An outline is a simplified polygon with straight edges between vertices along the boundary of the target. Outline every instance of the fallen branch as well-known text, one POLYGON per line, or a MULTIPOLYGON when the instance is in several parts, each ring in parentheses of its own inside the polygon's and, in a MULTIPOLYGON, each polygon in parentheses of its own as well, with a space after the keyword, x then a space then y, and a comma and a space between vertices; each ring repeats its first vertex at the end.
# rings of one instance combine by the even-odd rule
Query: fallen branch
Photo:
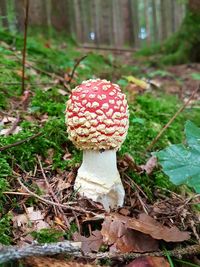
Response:
POLYGON ((84 56, 78 59, 77 60, 73 68, 72 73, 68 76, 70 77, 68 81, 69 86, 74 76, 76 69, 81 62, 82 61, 88 56, 86 55, 84 55, 84 56))
POLYGON ((83 45, 79 47, 83 49, 96 50, 105 50, 117 52, 136 52, 136 49, 126 49, 122 48, 108 47, 103 47, 91 46, 83 45))
POLYGON ((39 136, 43 134, 40 132, 36 134, 26 138, 26 139, 21 140, 11 144, 0 147, 0 151, 3 151, 11 148, 22 144, 26 142, 28 142, 33 139, 34 139, 39 136))
POLYGON ((195 95, 200 89, 200 84, 197 89, 194 90, 189 98, 180 108, 169 121, 161 130, 158 134, 153 140, 150 144, 146 149, 146 152, 150 150, 155 144, 159 139, 166 129, 168 129, 168 128, 176 118, 186 107, 193 98, 195 95))
POLYGON ((63 242, 52 243, 41 245, 35 244, 21 247, 15 246, 3 246, 0 250, 0 263, 4 263, 11 260, 21 259, 27 257, 31 256, 35 256, 52 255, 60 253, 67 253, 74 256, 79 256, 81 255, 80 250, 81 244, 82 243, 78 242, 63 241, 63 242))
MULTIPOLYGON (((162 256, 166 256, 166 251, 155 251, 157 252, 143 253, 123 253, 125 254, 117 253, 108 253, 110 252, 100 253, 95 254, 93 253, 87 255, 87 256, 92 259, 117 259, 122 261, 127 260, 133 260, 133 259, 145 256, 154 256, 158 257, 162 256)), ((167 253, 169 255, 175 257, 180 258, 185 255, 196 255, 200 253, 200 244, 196 244, 198 245, 194 245, 188 246, 184 248, 176 248, 172 250, 168 250, 167 253)))
MULTIPOLYGON (((96 260, 99 259, 104 259, 123 261, 132 260, 140 257, 149 256, 155 256, 157 257, 166 256, 166 251, 159 251, 147 253, 112 253, 108 252, 100 253, 90 253, 83 255, 81 252, 81 242, 65 241, 61 242, 53 243, 41 245, 35 244, 22 247, 14 246, 3 246, 0 250, 0 263, 4 263, 11 260, 21 259, 26 257, 35 256, 53 255, 61 253, 66 253, 73 257, 77 257, 96 260)), ((185 255, 196 255, 200 253, 200 244, 188 246, 184 248, 178 248, 171 250, 167 250, 167 254, 174 257, 180 258, 185 255)))

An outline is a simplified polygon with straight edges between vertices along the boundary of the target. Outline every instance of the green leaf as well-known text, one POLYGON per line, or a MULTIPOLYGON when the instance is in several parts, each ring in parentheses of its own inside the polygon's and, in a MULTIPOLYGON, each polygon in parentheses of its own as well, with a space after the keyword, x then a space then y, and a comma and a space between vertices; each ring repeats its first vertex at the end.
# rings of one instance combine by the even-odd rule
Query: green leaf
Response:
POLYGON ((138 123, 144 125, 145 123, 145 119, 137 117, 135 118, 133 118, 132 121, 134 123, 138 123))
POLYGON ((176 145, 172 145, 165 149, 159 152, 154 153, 158 158, 162 167, 164 172, 168 175, 171 181, 172 182, 177 185, 183 184, 187 184, 189 186, 194 188, 197 193, 200 193, 200 129, 192 123, 193 122, 188 121, 185 126, 185 130, 188 147, 181 144, 176 145))
POLYGON ((191 73, 191 77, 195 80, 200 80, 200 73, 191 73))
POLYGON ((200 151, 200 128, 199 128, 194 124, 190 121, 189 121, 187 122, 186 123, 185 128, 185 132, 188 145, 193 148, 200 151))

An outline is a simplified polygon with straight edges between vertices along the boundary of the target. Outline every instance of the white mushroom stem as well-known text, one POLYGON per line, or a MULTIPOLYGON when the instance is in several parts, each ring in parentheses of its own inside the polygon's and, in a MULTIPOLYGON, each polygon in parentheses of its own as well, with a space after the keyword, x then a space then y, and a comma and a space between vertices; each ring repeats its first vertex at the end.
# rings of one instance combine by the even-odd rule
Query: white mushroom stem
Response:
POLYGON ((123 205, 125 193, 120 177, 119 173, 117 169, 116 156, 116 150, 107 150, 103 152, 98 151, 94 150, 84 150, 83 153, 83 161, 81 167, 79 168, 75 183, 75 188, 81 195, 91 199, 94 201, 102 203, 105 209, 108 210, 115 207, 123 205))

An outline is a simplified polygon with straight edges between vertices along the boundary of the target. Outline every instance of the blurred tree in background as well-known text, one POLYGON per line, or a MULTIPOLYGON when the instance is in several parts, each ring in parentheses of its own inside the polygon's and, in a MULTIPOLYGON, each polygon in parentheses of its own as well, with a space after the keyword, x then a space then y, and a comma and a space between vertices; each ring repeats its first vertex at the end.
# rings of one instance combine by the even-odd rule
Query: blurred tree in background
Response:
MULTIPOLYGON (((29 26, 48 34, 52 34, 52 29, 62 32, 74 37, 81 44, 89 44, 95 46, 99 46, 103 45, 115 47, 140 47, 160 42, 164 40, 178 29, 185 14, 185 5, 177 0, 94 0, 42 0, 29 0, 30 5, 29 20, 29 26)), ((0 0, 0 22, 2 27, 12 30, 23 31, 24 23, 24 0, 0 0)))
POLYGON ((165 44, 165 53, 169 55, 166 58, 166 63, 170 63, 177 64, 175 63, 194 62, 200 62, 200 0, 189 0, 186 5, 187 9, 186 10, 186 14, 181 26, 177 33, 170 37, 165 44))

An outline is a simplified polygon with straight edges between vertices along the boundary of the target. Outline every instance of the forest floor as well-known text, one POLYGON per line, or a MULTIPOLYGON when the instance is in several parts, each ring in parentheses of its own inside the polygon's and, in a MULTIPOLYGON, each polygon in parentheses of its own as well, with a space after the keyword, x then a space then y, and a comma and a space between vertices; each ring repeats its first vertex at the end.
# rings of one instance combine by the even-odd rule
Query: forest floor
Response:
MULTIPOLYGON (((22 73, 22 53, 23 39, 1 31, 0 50, 0 119, 0 215, 0 242, 4 245, 14 245, 15 253, 18 247, 32 246, 32 253, 38 244, 60 242, 64 246, 66 239, 73 244, 80 245, 78 253, 72 246, 70 253, 65 247, 65 254, 58 254, 54 257, 31 257, 15 262, 16 253, 11 254, 9 266, 75 266, 94 265, 121 266, 155 266, 200 266, 200 221, 199 206, 200 198, 195 188, 189 184, 176 185, 164 172, 152 152, 163 150, 171 144, 177 144, 185 142, 184 125, 189 119, 200 128, 199 93, 195 95, 155 143, 155 138, 174 115, 188 100, 193 92, 198 89, 200 78, 200 64, 190 64, 178 66, 163 66, 155 65, 155 58, 136 58, 129 54, 117 55, 105 53, 86 52, 77 48, 73 42, 49 41, 40 36, 28 38, 25 84, 25 91, 21 87, 22 73), (127 96, 130 114, 130 125, 127 138, 118 154, 118 166, 126 193, 125 203, 123 207, 107 213, 100 204, 79 196, 72 188, 81 159, 81 154, 68 139, 65 122, 65 105, 72 88, 83 81, 91 78, 102 78, 118 83, 127 96)), ((0 263, 4 261, 0 249, 0 263)), ((4 254, 10 248, 4 246, 4 254)), ((54 252, 59 248, 54 245, 54 252)))

